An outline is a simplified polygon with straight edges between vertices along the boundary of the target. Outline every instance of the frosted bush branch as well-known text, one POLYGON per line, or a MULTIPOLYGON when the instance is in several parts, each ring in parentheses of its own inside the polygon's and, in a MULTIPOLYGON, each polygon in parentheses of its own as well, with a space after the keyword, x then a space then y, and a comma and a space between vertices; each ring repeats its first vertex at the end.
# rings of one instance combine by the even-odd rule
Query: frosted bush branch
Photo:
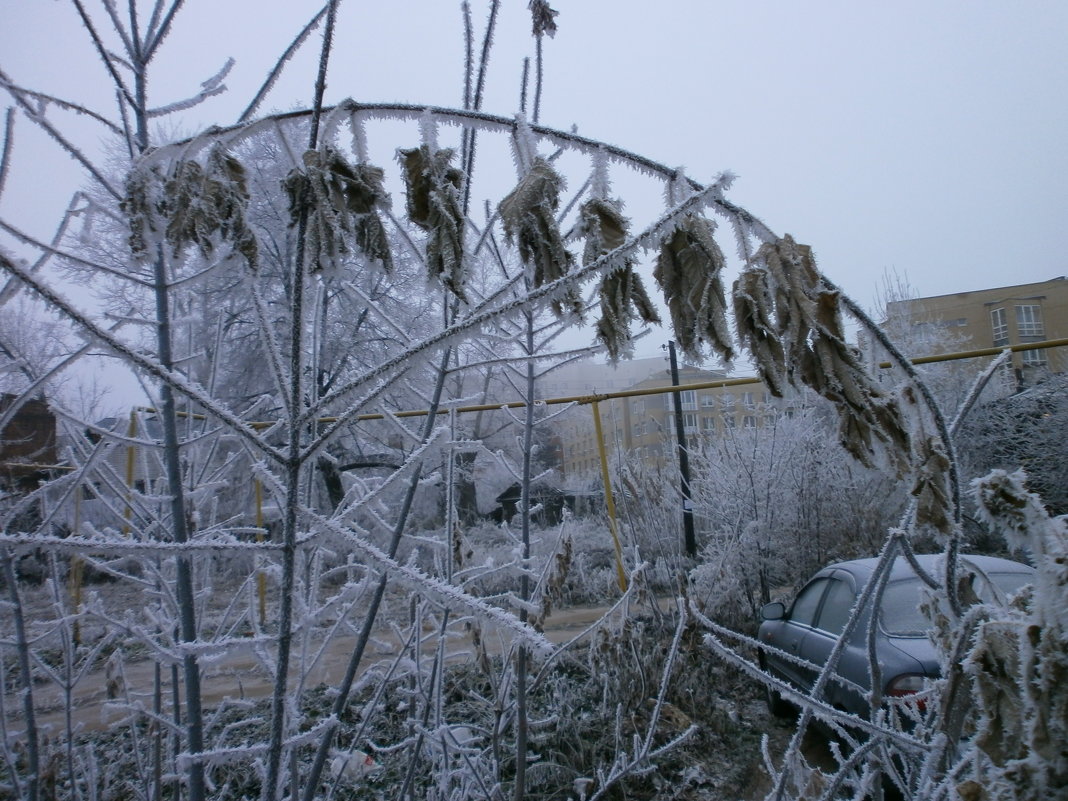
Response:
POLYGON ((284 458, 277 450, 263 442, 248 426, 190 382, 182 374, 166 368, 154 359, 132 348, 79 312, 70 304, 4 254, 0 252, 0 266, 22 281, 44 300, 84 330, 87 334, 100 341, 123 356, 126 361, 159 379, 203 407, 208 412, 226 422, 231 430, 243 437, 258 450, 280 461, 284 458))
POLYGON ((598 771, 597 788, 588 801, 602 798, 618 782, 629 775, 648 771, 652 768, 651 761, 689 739, 698 731, 698 727, 692 724, 679 734, 657 748, 653 748, 653 738, 657 731, 660 717, 678 654, 682 635, 686 628, 687 610, 681 600, 677 600, 678 623, 665 659, 652 712, 643 737, 635 735, 633 750, 629 753, 624 750, 619 751, 607 772, 598 771))
POLYGON ((147 116, 151 118, 165 116, 197 106, 211 97, 227 92, 227 87, 222 82, 233 66, 234 61, 231 57, 224 65, 217 74, 202 84, 202 91, 196 95, 185 100, 174 102, 164 106, 148 110, 147 116))
MULTIPOLYGON (((42 256, 28 272, 36 273, 50 257, 55 257, 87 269, 111 275, 147 288, 151 286, 151 282, 132 273, 119 271, 105 265, 87 260, 67 251, 61 250, 55 245, 48 245, 0 219, 0 228, 24 243, 41 252, 42 256)), ((70 206, 56 234, 57 240, 63 237, 71 216, 75 213, 70 206)), ((3 300, 7 300, 10 294, 6 286, 3 300)))

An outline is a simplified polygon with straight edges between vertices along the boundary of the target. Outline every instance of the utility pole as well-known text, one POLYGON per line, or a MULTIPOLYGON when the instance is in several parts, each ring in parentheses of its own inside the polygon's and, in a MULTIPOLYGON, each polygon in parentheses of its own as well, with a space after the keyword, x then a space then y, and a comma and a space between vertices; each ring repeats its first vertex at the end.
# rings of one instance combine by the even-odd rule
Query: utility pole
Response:
MULTIPOLYGON (((682 410, 681 392, 677 390, 672 393, 675 410, 675 426, 677 440, 683 504, 684 547, 686 555, 692 558, 696 557, 696 541, 693 518, 693 511, 688 454, 688 448, 686 443, 682 410)), ((672 386, 679 386, 678 368, 674 341, 669 341, 666 346, 669 353, 672 386)))

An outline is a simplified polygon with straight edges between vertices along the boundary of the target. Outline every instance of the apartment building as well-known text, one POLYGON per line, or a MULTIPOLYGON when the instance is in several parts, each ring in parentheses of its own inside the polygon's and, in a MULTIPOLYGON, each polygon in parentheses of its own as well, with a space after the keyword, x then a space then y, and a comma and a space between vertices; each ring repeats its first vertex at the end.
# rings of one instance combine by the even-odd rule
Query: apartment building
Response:
MULTIPOLYGON (((894 336, 902 337, 913 346, 911 356, 953 351, 1029 344, 1068 337, 1068 279, 1061 276, 1046 281, 889 302, 886 309, 886 325, 894 336)), ((1023 383, 1030 383, 1047 372, 1065 372, 1068 368, 1068 347, 1041 349, 1029 349, 1014 353, 1013 363, 1023 383)))
MULTIPOLYGON (((600 404, 603 440, 610 461, 622 455, 639 460, 649 467, 662 466, 673 458, 672 450, 677 444, 675 413, 680 413, 689 447, 696 449, 703 438, 729 435, 732 430, 759 427, 782 406, 781 402, 774 403, 763 384, 756 382, 744 385, 680 391, 680 408, 676 411, 673 393, 639 395, 605 401, 600 404)), ((567 485, 572 488, 600 477, 600 456, 591 410, 587 404, 573 409, 557 424, 562 469, 567 485)), ((665 359, 649 359, 645 378, 612 390, 639 391, 673 386, 665 359)), ((683 365, 679 370, 679 384, 683 386, 724 380, 728 376, 724 372, 683 365)))

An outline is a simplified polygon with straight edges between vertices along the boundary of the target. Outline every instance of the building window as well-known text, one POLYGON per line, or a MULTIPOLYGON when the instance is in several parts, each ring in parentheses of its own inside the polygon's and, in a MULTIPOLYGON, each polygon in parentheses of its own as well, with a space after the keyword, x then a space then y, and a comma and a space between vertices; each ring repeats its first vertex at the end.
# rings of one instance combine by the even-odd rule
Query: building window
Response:
POLYGON ((645 410, 645 400, 633 400, 632 403, 632 414, 636 416, 644 414, 645 410))
POLYGON ((683 410, 693 410, 697 409, 696 390, 685 390, 680 393, 682 406, 683 410))
POLYGON ((732 415, 724 415, 723 420, 724 420, 724 424, 727 429, 732 429, 736 427, 736 418, 732 415))
POLYGON ((753 408, 755 402, 754 399, 754 392, 744 392, 742 396, 742 401, 743 405, 747 408, 753 408))
POLYGON ((714 407, 715 403, 715 397, 710 394, 706 394, 701 396, 701 407, 707 408, 714 407))
POLYGON ((710 432, 715 432, 715 418, 708 416, 703 416, 701 419, 701 427, 703 431, 710 432))
POLYGON ((753 415, 745 415, 743 418, 743 427, 748 428, 755 428, 757 418, 753 415))
POLYGON ((684 427, 687 430, 695 430, 697 427, 697 415, 688 413, 683 415, 684 427))
POLYGON ((993 346, 999 346, 1008 344, 1008 325, 1006 311, 1004 308, 991 309, 991 319, 993 346))
POLYGON ((1043 367, 1047 365, 1045 351, 1039 350, 1026 350, 1021 353, 1022 363, 1025 367, 1043 367))
POLYGON ((728 408, 732 408, 735 403, 735 398, 733 394, 729 392, 724 392, 721 396, 721 401, 724 407, 728 408))
POLYGON ((1016 305, 1016 316, 1019 336, 1024 337, 1040 337, 1044 336, 1044 331, 1041 316, 1041 307, 1037 305, 1016 305))

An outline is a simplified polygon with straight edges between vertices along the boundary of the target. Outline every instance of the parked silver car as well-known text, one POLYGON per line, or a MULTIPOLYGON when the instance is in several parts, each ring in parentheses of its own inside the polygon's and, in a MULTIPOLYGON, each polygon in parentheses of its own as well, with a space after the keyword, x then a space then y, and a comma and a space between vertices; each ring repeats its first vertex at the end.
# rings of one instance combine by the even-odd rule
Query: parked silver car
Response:
MULTIPOLYGON (((771 651, 760 651, 760 662, 766 671, 804 691, 809 691, 846 624, 855 601, 871 577, 878 560, 873 558, 836 563, 822 569, 806 584, 789 607, 778 601, 762 607, 758 641, 804 660, 800 665, 771 651)), ((922 690, 925 678, 938 677, 939 667, 933 645, 927 635, 929 623, 919 609, 923 584, 904 557, 897 557, 881 600, 874 644, 885 696, 903 696, 922 690)), ((870 705, 863 695, 871 690, 867 640, 871 609, 865 609, 842 653, 835 673, 850 684, 833 680, 825 687, 824 700, 836 707, 864 716, 870 705)), ((1032 580, 1034 569, 1018 562, 993 557, 968 555, 961 557, 963 570, 970 565, 990 580, 974 579, 973 588, 982 600, 1011 593, 1032 580)), ((775 690, 768 689, 768 706, 774 714, 785 715, 792 709, 775 690)), ((931 575, 938 575, 940 555, 918 556, 919 565, 931 575)))

